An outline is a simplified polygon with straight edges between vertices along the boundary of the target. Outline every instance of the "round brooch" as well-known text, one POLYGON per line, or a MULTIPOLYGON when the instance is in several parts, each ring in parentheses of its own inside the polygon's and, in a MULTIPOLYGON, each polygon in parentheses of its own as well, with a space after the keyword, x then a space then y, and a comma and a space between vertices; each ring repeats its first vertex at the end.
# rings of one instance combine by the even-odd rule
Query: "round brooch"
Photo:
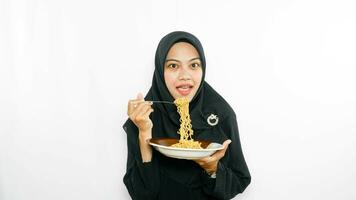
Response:
POLYGON ((207 123, 212 126, 214 126, 218 124, 219 119, 217 115, 211 114, 207 119, 207 123))

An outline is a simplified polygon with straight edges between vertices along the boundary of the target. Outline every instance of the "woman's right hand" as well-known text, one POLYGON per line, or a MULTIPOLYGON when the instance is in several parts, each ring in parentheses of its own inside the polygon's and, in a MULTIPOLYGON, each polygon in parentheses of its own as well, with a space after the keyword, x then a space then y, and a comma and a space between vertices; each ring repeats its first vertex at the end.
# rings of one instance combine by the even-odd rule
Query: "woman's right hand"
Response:
POLYGON ((129 117, 137 127, 139 130, 139 144, 141 153, 142 161, 143 162, 151 162, 152 156, 152 149, 148 143, 147 142, 148 139, 152 138, 152 130, 153 124, 149 116, 153 111, 152 106, 151 108, 152 102, 148 102, 144 100, 143 95, 139 92, 136 99, 130 100, 128 104, 128 109, 127 113, 129 117))
MULTIPOLYGON (((144 134, 147 133, 151 134, 151 130, 153 126, 153 124, 149 116, 153 111, 152 106, 151 108, 152 102, 145 101, 142 94, 140 93, 139 92, 136 99, 130 100, 128 104, 128 109, 127 113, 129 117, 137 127, 139 130, 140 134, 144 134)), ((143 138, 147 139, 152 137, 150 136, 152 135, 144 135, 143 138)))

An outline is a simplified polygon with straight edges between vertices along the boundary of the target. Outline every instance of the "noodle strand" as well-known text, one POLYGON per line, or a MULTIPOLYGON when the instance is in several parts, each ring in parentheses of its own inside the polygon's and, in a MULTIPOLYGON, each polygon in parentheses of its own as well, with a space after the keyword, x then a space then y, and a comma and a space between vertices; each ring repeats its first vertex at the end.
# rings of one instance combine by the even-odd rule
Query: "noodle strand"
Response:
POLYGON ((178 143, 172 145, 172 147, 184 148, 201 149, 202 149, 201 144, 200 142, 196 141, 194 141, 192 137, 193 133, 190 116, 189 113, 189 101, 188 99, 183 97, 184 98, 179 98, 174 101, 174 102, 177 107, 177 111, 180 115, 180 128, 178 132, 179 136, 180 134, 180 139, 178 143))

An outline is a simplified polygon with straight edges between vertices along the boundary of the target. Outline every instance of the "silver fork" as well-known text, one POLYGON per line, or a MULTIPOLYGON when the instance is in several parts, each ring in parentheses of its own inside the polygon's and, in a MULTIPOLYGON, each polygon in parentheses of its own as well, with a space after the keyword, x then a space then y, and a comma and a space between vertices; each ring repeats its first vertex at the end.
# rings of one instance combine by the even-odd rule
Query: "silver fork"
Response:
POLYGON ((156 103, 161 103, 174 104, 173 102, 167 101, 151 101, 149 102, 156 103))

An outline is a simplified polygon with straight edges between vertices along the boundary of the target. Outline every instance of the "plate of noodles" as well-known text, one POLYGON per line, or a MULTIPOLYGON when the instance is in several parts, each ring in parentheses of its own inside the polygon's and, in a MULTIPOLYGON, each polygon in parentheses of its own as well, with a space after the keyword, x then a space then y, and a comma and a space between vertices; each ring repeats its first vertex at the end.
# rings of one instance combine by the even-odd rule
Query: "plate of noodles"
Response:
POLYGON ((158 151, 168 157, 180 159, 194 160, 202 158, 209 156, 213 154, 218 150, 224 149, 222 144, 205 141, 193 141, 197 144, 201 144, 200 145, 201 148, 197 148, 197 147, 193 145, 191 149, 189 146, 181 147, 183 146, 177 147, 177 144, 181 144, 180 143, 179 139, 171 138, 156 138, 152 139, 149 139, 149 144, 155 148, 158 151))
POLYGON ((180 135, 180 139, 170 138, 161 138, 151 139, 147 142, 157 150, 163 154, 169 157, 181 159, 185 159, 192 160, 198 159, 209 156, 219 150, 223 149, 223 145, 216 143, 212 143, 205 141, 195 141, 192 136, 193 136, 193 131, 189 111, 189 99, 184 97, 182 98, 178 98, 173 102, 177 107, 177 111, 180 116, 180 127, 177 133, 180 135))

